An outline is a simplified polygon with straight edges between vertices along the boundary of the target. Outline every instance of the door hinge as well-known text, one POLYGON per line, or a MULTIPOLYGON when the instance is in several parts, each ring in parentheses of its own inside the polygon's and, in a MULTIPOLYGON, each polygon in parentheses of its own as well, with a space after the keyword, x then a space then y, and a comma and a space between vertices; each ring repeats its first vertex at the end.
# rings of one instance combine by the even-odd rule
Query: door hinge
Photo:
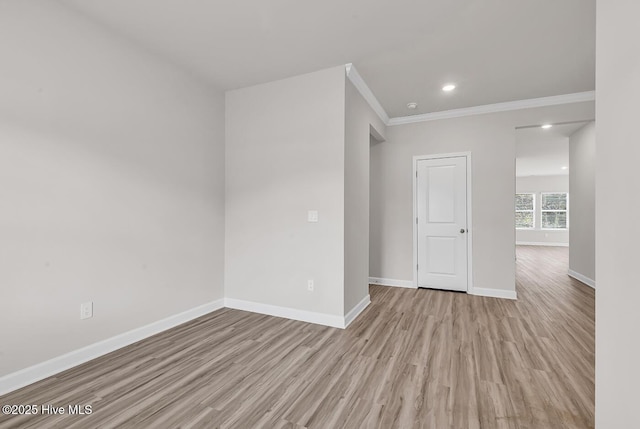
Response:
POLYGON ((416 224, 418 224, 418 217, 416 217, 416 224))
POLYGON ((416 270, 419 270, 419 265, 417 263, 416 267, 416 270))
POLYGON ((416 179, 418 176, 418 172, 416 169, 416 179))

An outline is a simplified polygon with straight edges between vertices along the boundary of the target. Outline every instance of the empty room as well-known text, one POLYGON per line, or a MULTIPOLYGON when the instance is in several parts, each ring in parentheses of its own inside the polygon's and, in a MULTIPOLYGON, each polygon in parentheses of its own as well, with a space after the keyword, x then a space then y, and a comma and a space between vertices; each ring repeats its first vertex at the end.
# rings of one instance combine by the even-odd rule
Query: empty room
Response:
POLYGON ((639 5, 628 0, 504 1, 348 1, 0 0, 0 428, 640 428, 636 406, 640 353, 638 337, 640 290, 635 269, 639 239, 636 104, 640 96, 639 5))

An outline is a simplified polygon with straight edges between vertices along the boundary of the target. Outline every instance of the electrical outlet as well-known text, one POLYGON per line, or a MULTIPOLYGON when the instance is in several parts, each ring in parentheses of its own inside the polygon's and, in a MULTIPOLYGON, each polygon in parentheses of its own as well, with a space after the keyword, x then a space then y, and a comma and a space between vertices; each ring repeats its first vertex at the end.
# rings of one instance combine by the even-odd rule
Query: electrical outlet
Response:
POLYGON ((313 290, 314 292, 314 280, 310 279, 308 281, 308 290, 312 292, 313 290))
POLYGON ((87 303, 82 303, 80 307, 80 319, 84 319, 91 318, 93 315, 93 302, 85 302, 87 303))

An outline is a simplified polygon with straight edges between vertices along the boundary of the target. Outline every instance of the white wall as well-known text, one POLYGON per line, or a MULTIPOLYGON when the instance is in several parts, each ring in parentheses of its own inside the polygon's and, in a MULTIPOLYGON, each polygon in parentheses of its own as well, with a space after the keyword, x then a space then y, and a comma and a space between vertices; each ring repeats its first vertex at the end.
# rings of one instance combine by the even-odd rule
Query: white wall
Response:
POLYGON ((345 205, 344 186, 345 146, 345 68, 342 66, 252 87, 226 92, 226 213, 225 294, 227 298, 343 317, 344 313, 344 225, 345 205), (307 210, 318 210, 319 223, 307 223, 307 210), (315 280, 315 292, 307 291, 307 279, 315 280))
POLYGON ((595 282, 596 278, 595 267, 595 181, 596 155, 595 122, 590 122, 571 136, 569 141, 570 171, 570 247, 569 268, 574 274, 578 274, 595 282))
MULTIPOLYGON (((535 229, 531 230, 516 229, 516 243, 520 244, 535 243, 549 245, 555 244, 560 245, 569 245, 569 230, 541 230, 540 208, 542 192, 569 192, 569 175, 554 175, 552 176, 536 176, 516 177, 516 193, 536 193, 536 206, 535 229)), ((570 209, 569 214, 571 214, 573 196, 570 194, 570 209)), ((571 222, 569 226, 571 229, 571 222)))
POLYGON ((141 51, 64 8, 58 2, 9 0, 0 2, 0 174, 0 322, 0 377, 15 371, 223 297, 224 169, 223 97, 196 82, 191 77, 141 51), (84 301, 94 301, 94 318, 79 320, 79 306, 84 301))
POLYGON ((470 231, 473 235, 473 279, 475 287, 513 291, 515 287, 514 261, 515 257, 514 201, 515 187, 515 126, 576 120, 594 116, 594 102, 565 105, 418 123, 387 127, 387 141, 371 148, 371 168, 377 172, 371 175, 372 194, 378 195, 371 200, 372 210, 379 212, 374 216, 376 229, 372 228, 371 249, 380 248, 379 265, 371 267, 370 276, 407 281, 413 280, 412 257, 412 229, 413 225, 412 204, 412 156, 467 151, 472 151, 472 200, 473 221, 470 231))
POLYGON ((597 276, 596 323, 596 427, 600 429, 640 427, 640 414, 638 410, 638 387, 640 383, 640 341, 638 331, 640 324, 640 285, 638 273, 640 226, 638 219, 640 200, 637 196, 640 183, 638 165, 640 154, 638 123, 638 102, 640 98, 640 56, 638 52, 640 3, 633 0, 597 0, 597 34, 596 81, 597 101, 596 154, 596 270, 597 276))
POLYGON ((373 146, 382 143, 370 136, 370 155, 369 172, 370 176, 369 185, 369 272, 369 277, 379 277, 380 269, 382 264, 383 250, 379 244, 381 235, 379 230, 383 222, 382 216, 383 214, 380 209, 381 201, 380 202, 381 194, 379 191, 382 182, 379 178, 380 170, 380 164, 384 161, 379 155, 378 151, 373 149, 373 146))
POLYGON ((371 126, 375 129, 376 135, 385 136, 385 125, 362 97, 351 81, 347 79, 346 83, 345 114, 345 242, 345 276, 344 287, 345 315, 369 294, 369 192, 369 175, 371 126))

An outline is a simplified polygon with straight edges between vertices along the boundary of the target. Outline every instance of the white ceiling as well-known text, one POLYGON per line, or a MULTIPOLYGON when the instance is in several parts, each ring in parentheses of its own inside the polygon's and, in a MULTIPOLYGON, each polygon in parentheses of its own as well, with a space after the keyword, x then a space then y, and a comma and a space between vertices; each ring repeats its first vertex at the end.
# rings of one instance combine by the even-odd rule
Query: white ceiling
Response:
POLYGON ((395 117, 509 101, 594 90, 595 77, 595 0, 458 0, 321 0, 58 0, 98 21, 142 47, 164 57, 225 90, 261 83, 351 62, 356 66, 389 115, 395 117), (459 85, 453 93, 445 94, 439 88, 451 80, 459 85), (407 110, 406 103, 418 102, 417 110, 407 110))
POLYGON ((539 127, 516 129, 516 176, 520 177, 531 176, 562 175, 568 175, 570 170, 561 167, 569 167, 569 137, 588 122, 580 122, 571 124, 555 125, 550 129, 543 129, 539 127))

